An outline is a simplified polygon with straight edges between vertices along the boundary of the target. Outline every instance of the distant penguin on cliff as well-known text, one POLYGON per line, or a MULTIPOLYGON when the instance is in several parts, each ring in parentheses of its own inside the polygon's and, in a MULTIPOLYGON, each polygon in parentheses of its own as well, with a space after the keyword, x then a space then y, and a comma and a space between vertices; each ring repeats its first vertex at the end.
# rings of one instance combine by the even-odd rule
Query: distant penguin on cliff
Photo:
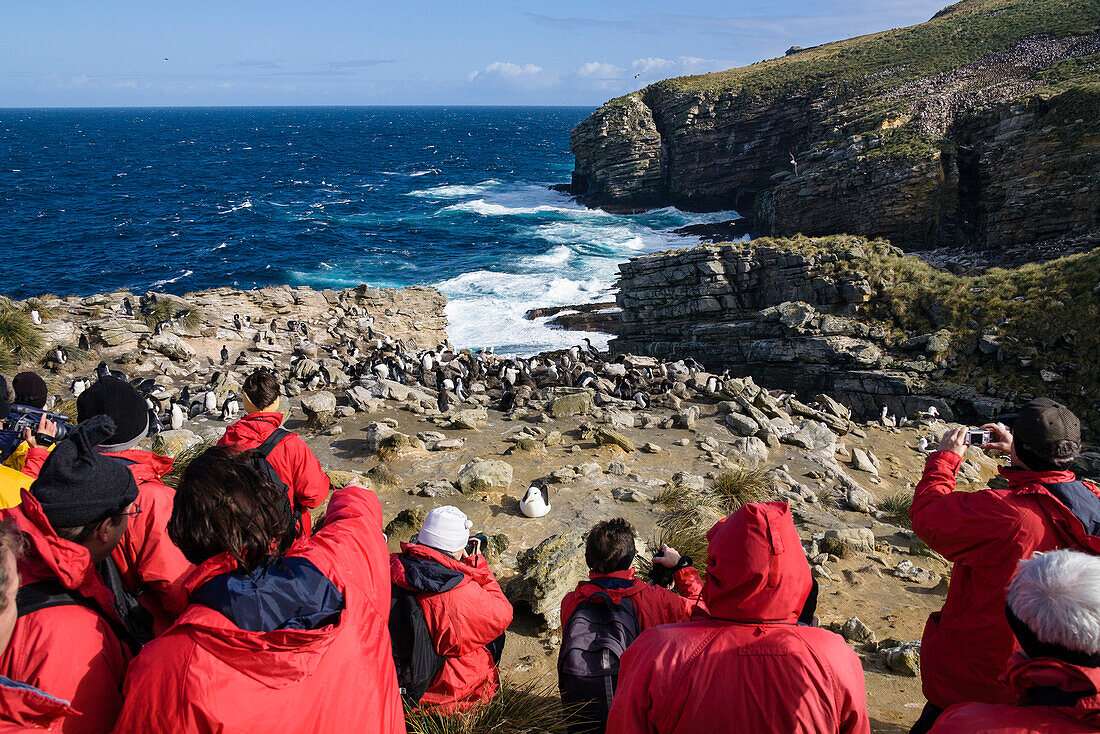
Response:
POLYGON ((549 513, 551 509, 547 488, 544 482, 536 481, 529 488, 519 503, 520 510, 527 518, 537 518, 542 517, 549 513))
POLYGON ((509 413, 514 409, 517 396, 514 389, 505 389, 502 394, 500 402, 498 406, 498 410, 503 413, 509 413))
POLYGON ((128 297, 123 297, 122 304, 121 308, 123 315, 130 317, 134 315, 132 303, 128 297))
POLYGON ((30 313, 30 318, 33 324, 38 325, 42 324, 42 318, 39 311, 36 309, 32 309, 30 313))
POLYGON ((235 328, 239 331, 243 328, 243 323, 242 319, 240 315, 235 313, 233 316, 233 323, 235 328))
POLYGON ((226 345, 223 345, 221 349, 220 355, 221 361, 221 365, 227 365, 229 361, 229 352, 226 345))

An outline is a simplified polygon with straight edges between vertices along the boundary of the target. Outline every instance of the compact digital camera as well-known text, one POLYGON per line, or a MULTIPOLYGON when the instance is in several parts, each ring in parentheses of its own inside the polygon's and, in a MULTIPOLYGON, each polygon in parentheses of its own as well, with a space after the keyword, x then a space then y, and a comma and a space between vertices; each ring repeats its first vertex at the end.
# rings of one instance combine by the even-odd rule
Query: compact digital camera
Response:
POLYGON ((992 441, 992 434, 989 430, 977 429, 968 429, 964 441, 966 445, 982 446, 992 441))

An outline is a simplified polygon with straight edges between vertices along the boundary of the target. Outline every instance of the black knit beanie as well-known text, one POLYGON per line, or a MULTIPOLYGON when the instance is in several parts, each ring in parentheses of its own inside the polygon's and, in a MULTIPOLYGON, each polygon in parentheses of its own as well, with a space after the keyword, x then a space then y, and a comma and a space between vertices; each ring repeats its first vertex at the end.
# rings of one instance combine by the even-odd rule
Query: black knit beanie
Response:
POLYGON ((144 399, 133 386, 115 377, 107 376, 100 379, 77 398, 77 421, 82 424, 96 416, 109 416, 115 428, 114 434, 101 443, 101 448, 108 451, 119 450, 123 447, 128 448, 146 435, 148 429, 149 415, 148 407, 144 399))
POLYGON ((104 520, 122 511, 138 497, 138 489, 132 474, 121 462, 101 455, 96 450, 96 446, 116 432, 116 427, 108 416, 98 416, 83 422, 65 439, 59 442, 44 463, 38 477, 29 490, 41 505, 48 520, 54 528, 76 528, 104 520))
POLYGON ((48 388, 43 379, 35 373, 30 371, 17 374, 14 378, 12 384, 15 394, 14 403, 41 409, 45 407, 48 395, 48 388))

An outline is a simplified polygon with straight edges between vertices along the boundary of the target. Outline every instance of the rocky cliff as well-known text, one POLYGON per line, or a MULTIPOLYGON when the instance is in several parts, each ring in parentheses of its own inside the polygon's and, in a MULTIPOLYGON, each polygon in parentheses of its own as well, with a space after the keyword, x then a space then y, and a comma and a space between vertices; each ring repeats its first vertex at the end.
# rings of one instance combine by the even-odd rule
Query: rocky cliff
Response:
POLYGON ((701 76, 669 79, 603 105, 572 132, 571 145, 576 161, 571 190, 590 205, 629 209, 673 204, 690 209, 734 209, 754 215, 756 229, 769 235, 850 233, 885 238, 906 249, 961 244, 998 248, 1100 228, 1100 190, 1092 184, 1100 174, 1100 2, 1093 0, 963 0, 920 25, 826 45, 748 67, 701 76))
POLYGON ((620 335, 610 343, 612 351, 668 358, 695 358, 714 371, 754 377, 759 382, 807 396, 825 392, 847 403, 859 417, 874 417, 885 406, 890 413, 912 416, 934 404, 942 414, 971 422, 990 419, 1033 395, 1051 395, 1073 406, 1084 415, 1097 415, 1100 386, 1100 340, 1091 329, 1076 328, 1100 315, 1100 296, 1093 289, 1100 276, 1100 250, 1010 270, 994 270, 977 277, 957 277, 938 270, 884 242, 852 237, 763 239, 745 243, 713 245, 636 258, 620 266, 618 303, 622 309, 620 335))

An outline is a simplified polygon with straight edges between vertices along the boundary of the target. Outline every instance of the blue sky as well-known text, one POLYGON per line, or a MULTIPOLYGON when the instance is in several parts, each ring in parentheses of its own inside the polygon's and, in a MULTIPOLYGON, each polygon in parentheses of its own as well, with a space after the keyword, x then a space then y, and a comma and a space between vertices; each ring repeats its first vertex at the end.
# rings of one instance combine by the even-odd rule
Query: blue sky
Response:
POLYGON ((476 0, 381 2, 373 1, 185 0, 132 2, 128 0, 0 0, 0 107, 216 105, 505 104, 592 105, 665 77, 725 69, 780 55, 791 45, 811 45, 927 20, 949 0, 760 0, 680 2, 644 0, 599 0, 532 3, 476 0))

